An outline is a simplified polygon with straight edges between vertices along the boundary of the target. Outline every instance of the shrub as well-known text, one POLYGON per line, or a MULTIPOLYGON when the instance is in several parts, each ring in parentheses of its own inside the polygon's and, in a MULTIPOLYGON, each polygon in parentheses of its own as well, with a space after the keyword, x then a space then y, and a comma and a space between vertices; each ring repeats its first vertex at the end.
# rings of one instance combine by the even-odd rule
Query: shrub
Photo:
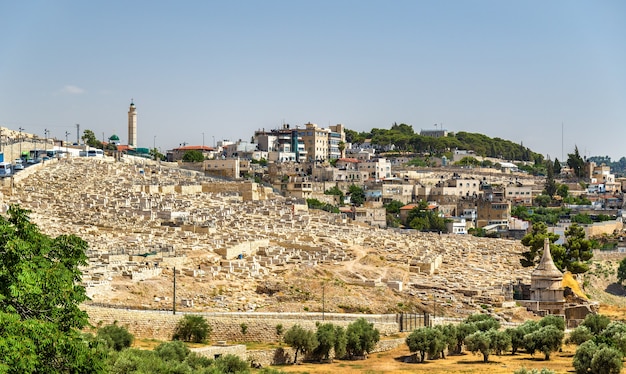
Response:
POLYGON ((515 371, 514 374, 554 374, 556 373, 552 370, 545 368, 540 369, 542 370, 535 369, 531 369, 531 370, 524 368, 522 368, 515 371))
POLYGON ((165 361, 175 361, 180 362, 184 361, 190 352, 189 348, 181 341, 174 341, 162 343, 155 348, 155 353, 161 358, 165 361))
POLYGON ((249 373, 249 366, 247 362, 242 360, 237 356, 231 354, 227 354, 216 359, 214 364, 217 370, 217 372, 227 374, 240 374, 249 373))
POLYGON ((175 329, 173 337, 174 340, 180 340, 188 342, 203 343, 207 341, 212 329, 208 324, 203 316, 191 315, 185 315, 178 323, 175 329))
POLYGON ((124 327, 118 325, 114 323, 113 325, 109 325, 99 329, 97 333, 97 337, 105 342, 108 347, 117 351, 121 351, 123 349, 131 346, 134 340, 134 336, 124 327))

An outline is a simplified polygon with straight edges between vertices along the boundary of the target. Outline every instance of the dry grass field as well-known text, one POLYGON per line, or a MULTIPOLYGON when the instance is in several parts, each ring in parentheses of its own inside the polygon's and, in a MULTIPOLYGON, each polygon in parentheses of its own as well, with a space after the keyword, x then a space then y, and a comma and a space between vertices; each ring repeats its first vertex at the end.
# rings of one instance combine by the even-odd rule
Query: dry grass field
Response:
POLYGON ((433 360, 428 360, 424 363, 408 363, 404 361, 411 354, 406 346, 401 346, 391 351, 369 355, 369 359, 362 361, 337 360, 331 364, 315 364, 309 363, 290 366, 278 366, 274 368, 290 373, 300 373, 321 374, 330 373, 353 374, 374 374, 381 373, 392 374, 409 373, 450 374, 477 374, 481 373, 498 374, 511 374, 519 368, 536 369, 547 368, 558 373, 573 373, 572 359, 576 346, 563 346, 563 351, 552 355, 550 361, 545 361, 542 354, 537 354, 533 356, 523 353, 519 353, 515 355, 489 356, 489 363, 484 363, 481 355, 475 355, 471 353, 450 356, 445 359, 433 360))

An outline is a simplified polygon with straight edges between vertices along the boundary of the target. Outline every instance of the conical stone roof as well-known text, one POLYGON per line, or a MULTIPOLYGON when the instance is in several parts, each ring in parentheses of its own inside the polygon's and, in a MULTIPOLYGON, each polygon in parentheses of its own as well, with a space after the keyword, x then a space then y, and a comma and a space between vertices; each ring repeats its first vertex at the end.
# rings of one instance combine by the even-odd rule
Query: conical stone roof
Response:
POLYGON ((543 255, 539 264, 531 274, 531 279, 549 279, 554 280, 558 279, 562 280, 563 276, 562 272, 557 268, 553 261, 550 250, 550 243, 548 238, 545 238, 544 242, 544 246, 543 255))

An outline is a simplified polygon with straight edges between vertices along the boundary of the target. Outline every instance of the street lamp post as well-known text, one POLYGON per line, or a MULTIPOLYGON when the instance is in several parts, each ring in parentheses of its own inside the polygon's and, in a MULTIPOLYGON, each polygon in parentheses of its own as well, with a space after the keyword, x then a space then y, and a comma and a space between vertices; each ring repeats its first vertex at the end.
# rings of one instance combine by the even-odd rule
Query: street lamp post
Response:
POLYGON ((155 162, 157 160, 156 147, 156 135, 154 135, 153 138, 153 150, 155 162))
POLYGON ((66 158, 69 158, 68 149, 68 135, 71 133, 67 131, 65 133, 65 138, 66 138, 65 142, 66 148, 66 158))
POLYGON ((25 130, 21 127, 18 128, 19 132, 19 139, 18 137, 20 153, 20 159, 22 156, 22 131, 25 130))
POLYGON ((44 130, 45 138, 45 143, 44 148, 46 152, 47 155, 47 142, 49 135, 49 130, 47 129, 44 130))

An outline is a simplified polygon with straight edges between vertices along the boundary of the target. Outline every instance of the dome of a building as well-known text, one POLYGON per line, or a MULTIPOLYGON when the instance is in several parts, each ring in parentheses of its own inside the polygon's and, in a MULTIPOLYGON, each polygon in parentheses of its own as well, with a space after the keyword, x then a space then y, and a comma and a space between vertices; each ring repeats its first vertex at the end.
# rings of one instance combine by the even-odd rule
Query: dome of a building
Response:
POLYGON ((115 134, 113 135, 109 138, 109 140, 114 141, 118 141, 121 139, 116 135, 115 134))

